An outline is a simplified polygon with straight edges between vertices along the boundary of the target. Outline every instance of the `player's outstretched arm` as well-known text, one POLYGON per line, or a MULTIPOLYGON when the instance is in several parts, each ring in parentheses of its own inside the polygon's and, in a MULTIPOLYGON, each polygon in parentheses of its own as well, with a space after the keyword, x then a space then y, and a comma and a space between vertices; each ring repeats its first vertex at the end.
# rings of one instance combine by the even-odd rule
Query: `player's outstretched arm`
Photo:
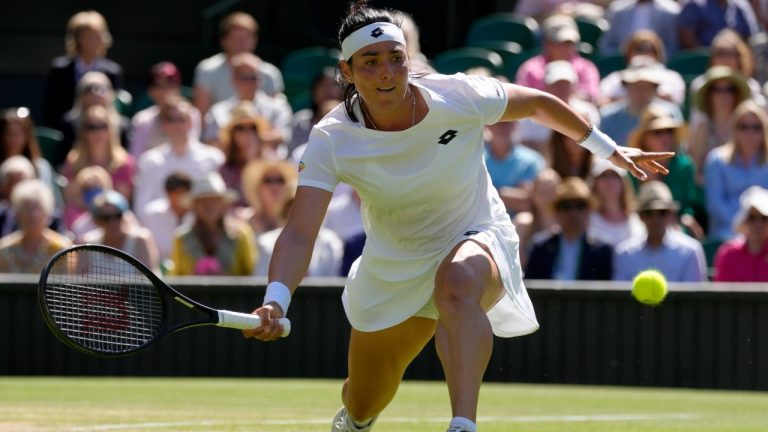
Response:
POLYGON ((594 153, 629 171, 636 177, 643 180, 647 177, 645 171, 657 173, 668 174, 668 170, 657 162, 675 155, 671 152, 645 152, 639 149, 619 146, 609 137, 595 128, 585 119, 557 97, 542 91, 512 84, 504 84, 508 99, 508 104, 500 121, 511 121, 525 118, 529 118, 547 127, 563 134, 582 144, 594 153))
POLYGON ((300 186, 293 201, 287 223, 276 242, 270 263, 268 277, 270 284, 277 283, 279 288, 275 293, 275 302, 265 298, 265 304, 256 309, 253 313, 260 316, 262 320, 262 326, 256 329, 243 331, 245 338, 256 338, 262 340, 276 340, 282 335, 283 330, 276 318, 284 317, 290 297, 306 274, 313 251, 314 244, 331 198, 332 193, 319 188, 300 186), (287 288, 283 296, 279 289, 280 285, 287 288))

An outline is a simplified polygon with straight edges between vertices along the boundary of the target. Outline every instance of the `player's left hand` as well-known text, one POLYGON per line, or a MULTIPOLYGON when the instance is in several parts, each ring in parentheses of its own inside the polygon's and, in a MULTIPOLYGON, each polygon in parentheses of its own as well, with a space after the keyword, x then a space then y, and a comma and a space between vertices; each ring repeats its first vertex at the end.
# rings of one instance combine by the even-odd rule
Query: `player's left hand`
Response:
POLYGON ((646 172, 668 174, 669 170, 657 161, 674 157, 675 152, 646 152, 636 148, 619 146, 615 152, 607 159, 618 167, 628 170, 632 175, 641 180, 645 180, 647 176, 646 172))
POLYGON ((258 308, 251 313, 258 315, 261 319, 262 325, 258 328, 247 330, 243 330, 243 334, 245 338, 253 338, 265 341, 278 340, 283 334, 283 326, 279 323, 278 318, 283 318, 283 313, 279 306, 274 306, 271 302, 258 308))

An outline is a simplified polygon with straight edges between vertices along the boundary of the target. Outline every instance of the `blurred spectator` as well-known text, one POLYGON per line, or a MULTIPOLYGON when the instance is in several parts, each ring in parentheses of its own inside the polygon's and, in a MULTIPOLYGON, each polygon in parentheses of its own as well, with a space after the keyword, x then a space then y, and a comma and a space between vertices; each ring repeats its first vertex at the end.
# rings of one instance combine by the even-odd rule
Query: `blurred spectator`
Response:
POLYGON ((242 176, 242 189, 249 207, 240 212, 239 216, 248 223, 255 235, 278 228, 281 223, 281 213, 287 200, 291 198, 297 179, 297 169, 287 162, 275 160, 253 160, 244 168, 242 176))
MULTIPOLYGON (((321 227, 316 238, 306 276, 315 277, 333 277, 339 275, 342 261, 343 249, 343 243, 335 233, 327 228, 321 227)), ((254 276, 267 276, 269 265, 276 242, 284 226, 294 198, 296 185, 288 185, 290 197, 285 201, 281 210, 277 228, 257 235, 256 240, 260 258, 259 262, 254 271, 254 276)))
POLYGON ((609 29, 601 35, 599 42, 600 55, 616 54, 629 43, 636 33, 640 31, 648 31, 654 33, 663 43, 665 51, 671 55, 677 51, 678 44, 677 18, 680 11, 680 6, 675 0, 622 0, 611 2, 605 16, 609 23, 609 29))
MULTIPOLYGON (((31 162, 25 157, 20 155, 16 155, 8 158, 0 164, 0 237, 7 235, 19 229, 20 223, 13 207, 10 199, 16 186, 23 181, 28 180, 35 179, 35 169, 31 162)), ((54 208, 50 213, 50 223, 49 228, 55 231, 60 231, 64 230, 64 224, 54 208)))
POLYGON ((635 210, 635 198, 634 191, 626 170, 617 167, 607 160, 603 159, 595 159, 592 169, 593 210, 590 215, 589 226, 587 232, 588 236, 614 247, 622 241, 631 237, 644 234, 645 229, 635 210))
MULTIPOLYGON (((235 90, 232 86, 232 61, 238 54, 254 52, 258 41, 259 25, 253 17, 243 12, 236 12, 229 15, 222 20, 219 27, 221 52, 203 60, 196 67, 194 77, 194 104, 203 116, 213 104, 235 96, 235 90)), ((280 96, 284 90, 282 75, 277 67, 260 59, 260 66, 258 70, 261 89, 270 96, 280 96)))
POLYGON ((580 7, 583 7, 585 3, 594 3, 594 5, 587 5, 600 10, 600 16, 603 13, 602 8, 607 1, 601 0, 580 1, 568 0, 518 0, 515 4, 514 12, 521 15, 533 17, 539 21, 550 15, 561 12, 571 12, 580 7))
MULTIPOLYGON (((61 168, 61 173, 71 182, 83 168, 91 166, 99 166, 107 170, 111 177, 113 188, 125 196, 132 196, 133 190, 133 179, 136 169, 136 163, 132 156, 120 146, 116 125, 110 121, 109 111, 100 106, 92 106, 83 112, 74 146, 67 156, 66 161, 61 168)), ((68 187, 66 191, 66 198, 70 200, 74 199, 73 194, 79 194, 79 191, 73 191, 68 187)))
MULTIPOLYGON (((336 99, 331 99, 324 102, 319 106, 317 114, 318 118, 321 119, 335 108, 341 104, 341 101, 336 99)), ((291 153, 289 160, 291 160, 298 164, 299 163, 308 143, 308 141, 298 145, 291 153)))
POLYGON ((286 143, 291 141, 291 133, 292 109, 284 98, 273 97, 260 90, 260 62, 254 54, 245 53, 234 57, 231 61, 232 75, 228 78, 234 83, 235 95, 214 104, 204 118, 203 141, 207 143, 215 143, 218 139, 219 130, 225 126, 231 119, 232 111, 241 102, 246 101, 252 104, 257 114, 266 119, 273 128, 264 132, 262 140, 283 158, 287 157, 286 143))
POLYGON ((742 236, 727 241, 719 247, 715 256, 715 263, 714 280, 720 282, 768 282, 768 190, 757 186, 752 186, 743 192, 740 198, 740 208, 734 220, 734 231, 742 236))
POLYGON ((0 115, 0 163, 13 156, 20 155, 26 158, 34 165, 37 178, 41 180, 53 190, 55 186, 54 181, 54 171, 48 161, 44 159, 35 134, 34 125, 28 109, 24 107, 5 109, 0 115))
POLYGON ((105 191, 113 190, 113 185, 110 174, 102 167, 94 165, 83 168, 68 185, 69 198, 64 209, 64 215, 67 225, 73 234, 75 243, 82 243, 85 234, 97 227, 88 210, 89 209, 94 197, 105 191))
POLYGON ((709 47, 716 34, 724 28, 730 28, 738 32, 744 40, 748 39, 760 30, 753 9, 747 0, 687 0, 682 5, 682 9, 678 17, 677 27, 679 34, 680 49, 690 49, 700 47, 709 47))
POLYGON ((561 183, 561 178, 556 171, 550 168, 543 168, 534 179, 530 195, 530 211, 520 212, 514 216, 513 222, 520 239, 520 256, 522 268, 526 266, 529 254, 537 235, 544 236, 555 230, 557 220, 553 203, 556 197, 557 187, 561 183))
POLYGON ((71 109, 75 101, 75 89, 82 77, 89 71, 96 71, 101 72, 109 78, 110 86, 115 89, 121 89, 123 84, 123 71, 121 66, 105 57, 108 49, 112 46, 112 37, 108 29, 106 21, 103 16, 95 11, 91 10, 80 12, 72 16, 67 23, 65 39, 66 55, 54 58, 49 69, 46 81, 44 99, 44 125, 61 130, 63 117, 66 112, 71 109))
POLYGON ((687 149, 697 168, 697 181, 702 184, 705 159, 712 149, 722 145, 732 138, 732 117, 737 106, 750 97, 750 91, 744 78, 738 73, 726 66, 713 66, 706 71, 704 83, 693 96, 692 105, 703 114, 696 119, 691 121, 691 134, 688 142, 687 149))
POLYGON ((71 242, 64 236, 48 228, 54 208, 54 197, 49 187, 43 182, 37 179, 29 179, 20 182, 14 189, 10 199, 13 210, 18 217, 19 225, 19 230, 0 238, 0 272, 6 273, 40 273, 51 257, 61 249, 71 246, 71 242))
POLYGON ((553 131, 545 153, 547 160, 547 165, 553 168, 556 173, 562 178, 575 176, 587 180, 591 174, 591 168, 594 158, 592 153, 576 143, 574 140, 558 132, 553 131))
POLYGON ((84 243, 106 245, 120 250, 132 256, 154 271, 159 271, 158 251, 152 235, 148 230, 137 225, 134 220, 126 216, 130 210, 129 203, 123 195, 113 190, 107 190, 94 197, 89 209, 90 213, 98 228, 89 232, 84 235, 84 243))
POLYGON ((516 83, 541 90, 545 89, 545 78, 546 64, 553 61, 561 60, 570 62, 578 77, 575 95, 594 103, 600 100, 599 87, 600 75, 595 65, 587 59, 580 56, 577 49, 577 45, 580 41, 580 35, 574 18, 567 15, 553 15, 545 20, 542 26, 543 34, 542 53, 529 59, 522 63, 517 72, 516 83))
MULTIPOLYGON (((108 113, 109 122, 114 126, 117 132, 118 144, 125 147, 129 144, 130 119, 118 113, 115 107, 115 95, 110 82, 104 74, 95 71, 86 73, 78 83, 75 101, 71 109, 65 113, 61 127, 64 137, 62 144, 62 154, 66 154, 71 149, 81 130, 81 126, 83 113, 92 107, 97 106, 103 107, 108 113)), ((62 161, 55 160, 54 163, 57 167, 62 161)))
MULTIPOLYGON (((131 133, 129 149, 132 156, 137 159, 143 152, 167 141, 167 137, 164 133, 159 117, 160 105, 169 97, 177 97, 181 96, 182 75, 176 65, 167 61, 155 64, 151 67, 148 80, 147 93, 152 105, 136 113, 131 120, 131 133)), ((201 133, 201 115, 195 108, 192 113, 192 127, 189 133, 194 137, 199 137, 201 133)))
POLYGON ((610 245, 591 239, 587 234, 591 193, 586 183, 580 177, 568 177, 559 184, 553 204, 559 228, 551 233, 548 237, 538 240, 534 244, 525 269, 525 277, 529 279, 581 280, 611 280, 613 266, 612 259, 613 250, 610 245))
POLYGON ((647 269, 657 269, 671 282, 701 282, 707 280, 707 270, 703 247, 698 241, 688 236, 675 227, 678 204, 673 200, 670 190, 664 183, 657 181, 649 181, 641 185, 638 196, 638 212, 646 228, 646 235, 639 235, 622 242, 617 246, 614 262, 614 280, 631 280, 640 272, 647 269))
POLYGON ((341 188, 337 187, 329 204, 322 226, 335 232, 342 241, 346 241, 364 231, 361 213, 361 199, 358 193, 352 187, 341 188))
POLYGON ((160 119, 165 133, 168 137, 168 142, 147 151, 139 158, 136 179, 133 205, 134 209, 141 219, 148 203, 153 200, 164 196, 164 182, 168 175, 175 172, 182 172, 188 174, 193 180, 205 177, 208 173, 219 170, 225 159, 224 154, 218 149, 201 143, 196 139, 191 137, 189 132, 192 126, 191 119, 195 109, 191 104, 179 97, 169 97, 160 108, 160 119))
POLYGON ((493 185, 497 190, 508 212, 512 214, 522 211, 529 210, 529 186, 538 173, 545 165, 545 161, 542 155, 538 152, 513 141, 513 132, 516 122, 499 122, 485 127, 485 162, 493 185))
MULTIPOLYGON (((242 172, 247 163, 253 160, 262 158, 273 159, 278 159, 272 148, 262 145, 263 137, 269 134, 271 128, 268 121, 256 114, 251 104, 247 102, 242 102, 235 107, 232 112, 232 117, 225 127, 220 131, 220 143, 225 156, 225 161, 220 171, 227 187, 236 191, 241 195, 242 172)), ((248 206, 243 196, 236 201, 235 206, 241 207, 248 206)))
MULTIPOLYGON (((576 86, 578 78, 570 61, 558 60, 546 63, 544 80, 545 84, 544 91, 554 95, 561 99, 595 125, 600 125, 600 115, 595 105, 575 96, 576 86)), ((552 133, 551 129, 528 118, 524 118, 518 121, 513 134, 522 144, 539 151, 543 151, 546 144, 551 138, 552 133)))
POLYGON ((725 144, 712 150, 708 155, 704 168, 704 188, 706 195, 706 205, 709 216, 708 234, 711 239, 726 240, 733 237, 733 219, 739 208, 739 196, 750 186, 768 187, 768 116, 762 108, 753 101, 747 100, 738 106, 732 115, 731 130, 731 139, 725 144))
MULTIPOLYGON (((665 68, 666 57, 665 50, 661 40, 655 32, 648 30, 641 30, 631 35, 624 47, 624 53, 626 64, 632 64, 632 59, 636 56, 643 55, 652 58, 657 62, 653 65, 660 76, 657 92, 658 97, 678 105, 683 105, 686 96, 687 86, 682 76, 678 72, 665 68)), ((601 105, 622 99, 627 97, 627 91, 622 81, 622 71, 615 71, 604 77, 600 83, 602 99, 601 105)))
MULTIPOLYGON (((687 130, 684 123, 668 114, 664 109, 650 105, 642 115, 638 125, 629 136, 628 146, 651 152, 675 152, 672 158, 662 160, 658 162, 670 171, 667 175, 648 172, 647 179, 662 181, 670 188, 673 198, 679 205, 679 213, 682 223, 691 235, 703 240, 705 233, 702 227, 706 225, 706 211, 704 205, 704 193, 701 187, 695 182, 696 169, 690 156, 680 150, 680 144, 686 136, 687 130)), ((637 189, 640 182, 633 177, 632 181, 637 189)))
POLYGON ((192 216, 189 210, 189 193, 191 189, 192 181, 189 175, 179 172, 174 172, 167 177, 164 184, 165 196, 151 201, 146 207, 141 222, 153 235, 158 249, 161 268, 169 269, 165 262, 170 258, 175 231, 183 224, 191 222, 192 216))
POLYGON ((652 57, 644 55, 637 55, 632 58, 628 67, 621 72, 621 79, 626 91, 626 98, 605 106, 600 109, 602 120, 600 128, 620 145, 626 145, 629 133, 636 127, 640 116, 645 109, 652 104, 662 108, 675 118, 682 120, 683 116, 678 106, 658 97, 658 88, 664 76, 660 71, 664 68, 652 57))
POLYGON ((288 145, 288 151, 291 152, 300 145, 308 142, 309 134, 312 128, 324 115, 320 107, 327 101, 335 101, 339 104, 342 97, 341 88, 336 80, 336 73, 334 68, 326 67, 319 73, 314 76, 310 86, 310 107, 300 110, 293 114, 292 125, 292 135, 290 143, 288 145))
MULTIPOLYGON (((399 10, 401 18, 400 26, 403 32, 406 42, 406 48, 410 65, 410 70, 427 73, 434 73, 435 71, 429 63, 428 57, 421 52, 420 37, 420 31, 412 16, 405 12, 399 10)), ((340 95, 337 99, 341 99, 340 95)))
POLYGON ((236 198, 236 192, 227 189, 221 176, 216 172, 210 172, 207 176, 193 181, 189 197, 191 201, 191 210, 194 218, 191 224, 182 226, 176 234, 171 253, 173 266, 169 273, 175 275, 228 275, 241 276, 250 275, 258 258, 255 250, 252 230, 244 223, 227 215, 230 206, 236 198))

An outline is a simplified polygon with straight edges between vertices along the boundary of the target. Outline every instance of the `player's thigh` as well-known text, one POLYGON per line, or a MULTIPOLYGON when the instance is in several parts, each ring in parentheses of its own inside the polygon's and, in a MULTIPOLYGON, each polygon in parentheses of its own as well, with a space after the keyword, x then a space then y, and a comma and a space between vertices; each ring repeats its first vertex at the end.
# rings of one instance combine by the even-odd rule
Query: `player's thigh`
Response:
POLYGON ((498 266, 490 252, 487 246, 473 240, 465 240, 454 247, 438 267, 435 280, 435 300, 438 305, 456 300, 463 301, 478 301, 484 310, 488 310, 504 295, 505 290, 498 266))

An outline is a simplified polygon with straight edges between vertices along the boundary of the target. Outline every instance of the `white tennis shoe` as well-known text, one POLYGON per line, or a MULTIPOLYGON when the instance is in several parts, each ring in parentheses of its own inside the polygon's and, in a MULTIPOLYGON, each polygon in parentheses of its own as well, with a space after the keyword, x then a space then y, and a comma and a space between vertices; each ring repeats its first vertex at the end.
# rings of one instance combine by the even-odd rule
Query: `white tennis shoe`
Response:
POLYGON ((361 428, 355 425, 351 418, 347 415, 346 408, 342 407, 337 413, 333 420, 331 432, 362 432, 371 431, 375 422, 378 417, 374 417, 366 426, 361 428))

